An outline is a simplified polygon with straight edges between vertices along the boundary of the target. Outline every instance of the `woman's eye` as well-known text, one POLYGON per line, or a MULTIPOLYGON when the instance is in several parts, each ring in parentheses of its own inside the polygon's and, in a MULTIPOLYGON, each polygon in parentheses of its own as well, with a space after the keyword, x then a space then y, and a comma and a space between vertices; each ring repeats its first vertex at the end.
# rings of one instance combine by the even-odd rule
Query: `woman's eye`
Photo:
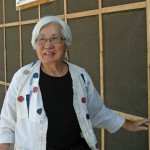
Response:
POLYGON ((44 40, 46 39, 43 38, 39 39, 39 41, 46 41, 44 40))
POLYGON ((54 40, 59 39, 57 37, 53 37, 52 40, 54 40))

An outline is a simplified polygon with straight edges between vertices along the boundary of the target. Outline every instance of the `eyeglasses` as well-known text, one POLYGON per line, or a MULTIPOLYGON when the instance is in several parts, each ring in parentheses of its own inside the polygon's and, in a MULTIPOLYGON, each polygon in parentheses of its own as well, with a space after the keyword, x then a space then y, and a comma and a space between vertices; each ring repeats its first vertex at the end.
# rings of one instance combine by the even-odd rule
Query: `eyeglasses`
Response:
POLYGON ((49 40, 49 42, 53 43, 51 44, 56 44, 61 42, 61 40, 65 40, 65 39, 58 35, 56 36, 56 35, 49 38, 46 38, 42 36, 40 37, 41 36, 37 37, 36 42, 38 45, 42 45, 46 44, 47 40, 49 40))

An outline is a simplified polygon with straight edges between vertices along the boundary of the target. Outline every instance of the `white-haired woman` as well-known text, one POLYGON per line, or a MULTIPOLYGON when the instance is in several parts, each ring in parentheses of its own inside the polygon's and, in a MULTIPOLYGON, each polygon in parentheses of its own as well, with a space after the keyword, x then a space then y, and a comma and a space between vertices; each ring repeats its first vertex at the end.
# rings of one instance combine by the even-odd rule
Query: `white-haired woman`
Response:
POLYGON ((61 19, 55 16, 46 16, 39 20, 39 21, 35 26, 32 33, 32 38, 31 42, 33 47, 36 51, 39 60, 23 67, 16 72, 14 76, 7 92, 1 114, 0 129, 0 150, 9 150, 10 143, 14 143, 15 150, 91 150, 99 150, 95 135, 93 131, 93 127, 98 128, 104 128, 113 133, 120 129, 122 127, 130 131, 138 131, 147 129, 144 124, 150 121, 146 119, 134 122, 127 121, 113 112, 104 105, 92 82, 90 77, 84 69, 72 64, 65 62, 64 59, 65 54, 70 48, 72 40, 71 32, 69 26, 61 19))

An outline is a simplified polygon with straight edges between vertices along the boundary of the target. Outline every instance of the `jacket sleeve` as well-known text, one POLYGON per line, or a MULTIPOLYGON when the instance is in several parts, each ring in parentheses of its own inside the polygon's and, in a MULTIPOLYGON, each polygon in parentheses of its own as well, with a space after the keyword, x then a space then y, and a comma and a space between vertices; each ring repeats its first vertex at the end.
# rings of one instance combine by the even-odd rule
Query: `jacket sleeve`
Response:
POLYGON ((3 105, 1 112, 0 125, 0 143, 14 143, 15 137, 15 132, 16 116, 16 104, 17 94, 19 82, 19 73, 16 73, 13 78, 6 93, 6 94, 3 105))
POLYGON ((87 80, 86 78, 87 86, 86 84, 87 88, 88 100, 87 105, 90 117, 93 127, 98 128, 103 128, 107 129, 110 133, 113 133, 120 129, 125 121, 125 119, 115 113, 111 110, 105 106, 100 96, 94 86, 91 79, 87 73, 87 80))

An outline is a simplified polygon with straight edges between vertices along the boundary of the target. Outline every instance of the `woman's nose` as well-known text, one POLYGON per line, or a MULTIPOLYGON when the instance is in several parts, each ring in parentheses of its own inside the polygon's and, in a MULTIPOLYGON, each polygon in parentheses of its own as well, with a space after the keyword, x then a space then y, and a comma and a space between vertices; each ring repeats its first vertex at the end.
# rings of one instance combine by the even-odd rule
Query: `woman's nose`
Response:
POLYGON ((48 48, 53 48, 54 46, 52 42, 48 39, 45 44, 45 47, 48 48))

